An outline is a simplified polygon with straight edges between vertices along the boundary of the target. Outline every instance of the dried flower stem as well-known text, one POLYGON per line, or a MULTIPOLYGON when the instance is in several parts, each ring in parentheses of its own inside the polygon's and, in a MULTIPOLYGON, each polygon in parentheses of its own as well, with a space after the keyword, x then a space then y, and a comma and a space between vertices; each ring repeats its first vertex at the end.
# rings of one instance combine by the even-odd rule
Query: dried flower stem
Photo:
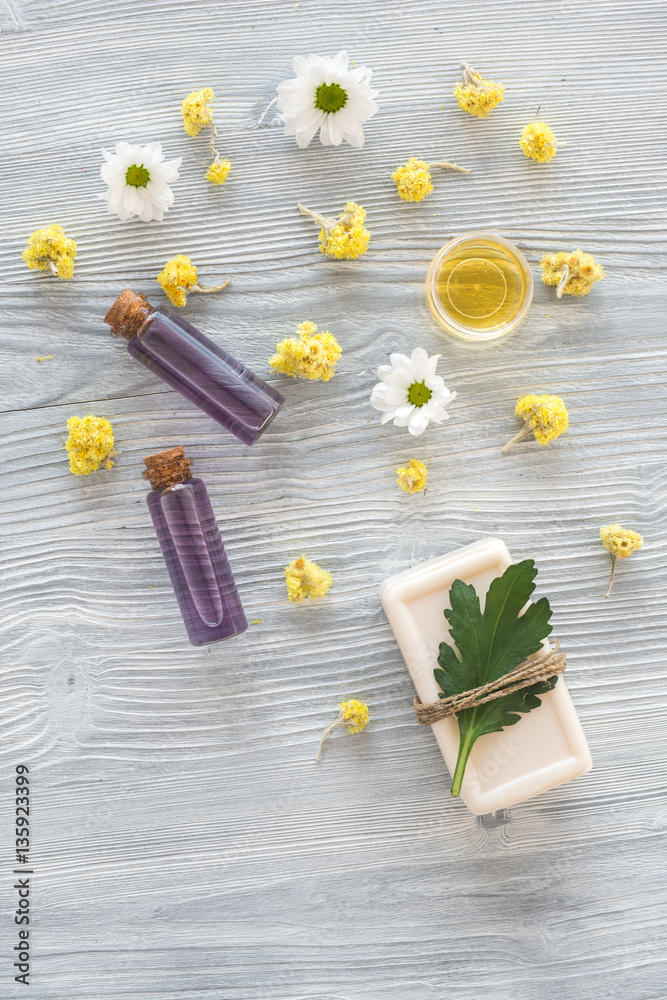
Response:
POLYGON ((209 145, 209 149, 214 158, 214 164, 219 162, 221 158, 221 155, 215 147, 215 143, 217 138, 217 130, 209 110, 210 122, 212 133, 209 145))
POLYGON ((558 299, 562 298, 567 284, 570 278, 570 272, 569 267, 565 263, 561 277, 558 284, 556 293, 558 299))
POLYGON ((187 289, 188 293, 195 292, 206 294, 218 292, 226 287, 230 284, 232 279, 230 277, 222 284, 218 286, 203 286, 198 282, 187 289))
POLYGON ((338 219, 332 219, 324 216, 319 213, 311 211, 300 203, 297 203, 297 207, 303 215, 313 218, 324 230, 328 237, 335 226, 340 225, 348 229, 353 221, 353 213, 348 211, 338 219))
POLYGON ((466 62, 462 63, 463 69, 463 82, 465 86, 475 87, 478 89, 484 89, 484 86, 480 83, 476 71, 466 62))
POLYGON ((455 163, 451 163, 447 161, 440 161, 436 162, 427 164, 428 168, 439 167, 443 169, 451 169, 456 171, 465 173, 470 174, 472 171, 469 169, 460 166, 455 163))
POLYGON ((512 445, 522 440, 530 434, 533 429, 530 424, 531 417, 529 415, 522 429, 508 442, 501 449, 502 453, 506 453, 512 445))
POLYGON ((314 212, 308 209, 300 203, 297 203, 297 207, 303 215, 313 218, 316 221, 326 230, 330 227, 333 220, 327 218, 316 212, 314 212))
POLYGON ((333 733, 336 728, 346 725, 345 718, 345 711, 341 711, 337 719, 325 729, 320 742, 316 756, 316 761, 320 762, 323 746, 328 737, 333 733))
POLYGON ((605 595, 605 599, 607 599, 611 590, 614 578, 615 567, 616 561, 616 556, 610 553, 611 563, 611 573, 607 591, 605 595))

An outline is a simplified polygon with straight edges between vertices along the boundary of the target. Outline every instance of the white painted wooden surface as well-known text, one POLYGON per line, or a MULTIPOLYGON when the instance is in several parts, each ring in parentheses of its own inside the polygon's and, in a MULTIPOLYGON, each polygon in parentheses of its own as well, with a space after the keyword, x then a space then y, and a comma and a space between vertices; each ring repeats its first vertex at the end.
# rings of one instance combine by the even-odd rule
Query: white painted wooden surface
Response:
POLYGON ((2 874, 1 995, 24 996, 12 977, 11 778, 18 762, 32 767, 34 862, 32 996, 40 998, 204 998, 208 1000, 529 1000, 667 997, 665 837, 666 364, 664 239, 665 9, 659 2, 415 1, 398 7, 379 0, 276 2, 1 0, 2 117, 2 494, 0 749, 2 874), (410 681, 380 607, 376 588, 387 575, 487 534, 502 536, 516 558, 534 556, 570 663, 568 682, 590 741, 595 767, 588 776, 503 814, 475 819, 451 796, 435 741, 413 720, 410 681), (164 303, 154 277, 166 258, 191 253, 204 280, 232 275, 232 288, 218 297, 192 298, 185 315, 261 374, 275 343, 306 317, 334 331, 345 351, 338 376, 326 385, 280 381, 289 403, 261 442, 248 450, 134 363, 101 322, 107 306, 126 285, 164 303), (561 302, 538 281, 530 316, 509 340, 481 349, 441 337, 426 308, 422 285, 429 260, 450 234, 492 226, 521 244, 535 270, 543 251, 584 246, 606 266, 607 278, 586 300, 561 302), (198 651, 188 645, 144 502, 141 457, 176 443, 184 443, 210 490, 249 619, 262 618, 241 638, 198 651), (334 54, 342 48, 373 69, 381 110, 367 126, 365 148, 297 150, 268 106, 295 53, 334 54), (390 349, 441 351, 441 371, 458 395, 449 423, 412 442, 402 430, 381 427, 367 403, 376 369, 390 349), (119 223, 98 202, 100 147, 161 140, 168 155, 185 159, 165 224, 119 223), (296 200, 335 213, 350 196, 365 205, 373 240, 367 255, 355 263, 326 262, 317 252, 316 230, 295 211, 296 200), (120 453, 115 469, 80 480, 70 476, 61 443, 68 416, 90 412, 113 419, 120 453), (504 457, 499 448, 516 430, 513 402, 524 391, 558 392, 570 406, 571 433, 547 449, 526 442, 504 457), (220 191, 203 183, 207 143, 182 132, 179 101, 201 85, 216 89, 222 148, 234 170, 220 191), (26 270, 20 256, 28 233, 54 220, 80 245, 74 280, 62 284, 26 270), (417 206, 399 202, 388 174, 410 155, 456 158, 473 176, 439 176, 433 196, 417 206), (450 94, 461 58, 506 84, 506 100, 486 123, 462 115, 450 94), (303 551, 334 573, 335 586, 322 603, 295 608, 286 602, 281 566, 303 551), (617 520, 645 534, 645 549, 620 567, 611 599, 602 600, 609 564, 597 538, 599 525, 617 520), (359 737, 336 734, 318 767, 312 759, 321 732, 345 695, 369 702, 373 721, 359 737), (567 146, 548 167, 523 159, 516 139, 537 107, 567 146), (427 495, 408 497, 394 486, 395 467, 414 455, 431 463, 427 495))

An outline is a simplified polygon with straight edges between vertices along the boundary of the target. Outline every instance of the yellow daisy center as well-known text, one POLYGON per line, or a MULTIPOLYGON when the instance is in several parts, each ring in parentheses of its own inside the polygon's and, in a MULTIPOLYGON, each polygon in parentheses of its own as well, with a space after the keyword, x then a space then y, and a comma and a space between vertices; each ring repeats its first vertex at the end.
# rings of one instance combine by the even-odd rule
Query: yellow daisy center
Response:
POLYGON ((327 113, 334 113, 340 110, 345 106, 348 96, 346 91, 337 83, 327 84, 323 83, 317 87, 315 95, 315 107, 327 113))
POLYGON ((133 164, 127 169, 125 177, 126 183, 128 185, 137 188, 146 186, 150 179, 150 175, 147 169, 142 165, 133 164))
POLYGON ((417 407, 420 407, 428 403, 432 395, 432 390, 425 386, 425 381, 413 383, 409 388, 408 393, 408 401, 417 407))

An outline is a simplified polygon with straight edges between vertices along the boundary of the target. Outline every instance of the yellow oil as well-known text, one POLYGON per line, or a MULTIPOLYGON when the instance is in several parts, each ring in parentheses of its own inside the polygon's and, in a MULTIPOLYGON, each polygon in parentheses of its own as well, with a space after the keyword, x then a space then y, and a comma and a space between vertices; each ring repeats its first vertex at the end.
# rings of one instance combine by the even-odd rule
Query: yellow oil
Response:
POLYGON ((457 247, 443 262, 437 275, 437 293, 442 309, 455 323, 474 331, 488 331, 512 321, 522 306, 527 292, 525 276, 518 262, 506 248, 487 239, 478 239, 457 247))

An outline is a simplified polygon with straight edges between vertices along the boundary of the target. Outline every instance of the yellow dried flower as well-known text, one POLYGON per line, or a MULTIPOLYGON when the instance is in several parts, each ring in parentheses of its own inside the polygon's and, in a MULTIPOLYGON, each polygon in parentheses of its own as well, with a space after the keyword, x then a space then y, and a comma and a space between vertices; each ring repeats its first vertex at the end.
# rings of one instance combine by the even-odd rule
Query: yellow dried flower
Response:
POLYGON ((157 280, 172 304, 181 307, 186 305, 188 291, 197 284, 197 271, 190 258, 184 255, 178 255, 167 261, 163 269, 157 276, 157 280))
POLYGON ((362 732, 369 720, 369 713, 368 706, 362 701, 353 699, 339 704, 339 715, 335 722, 329 725, 324 732, 317 751, 316 760, 320 761, 323 746, 326 740, 336 728, 346 727, 349 733, 356 734, 362 732))
POLYGON ((115 454, 114 447, 114 435, 112 425, 107 419, 89 415, 83 418, 75 416, 68 419, 67 424, 69 435, 64 446, 69 454, 70 470, 74 475, 87 475, 101 467, 109 469, 114 465, 112 459, 115 454))
POLYGON ((526 437, 532 432, 539 443, 546 445, 568 429, 568 411, 561 397, 550 395, 527 395, 519 398, 516 405, 515 415, 523 417, 525 421, 524 426, 519 433, 504 446, 502 451, 506 452, 512 445, 526 437))
POLYGON ((230 160, 222 159, 215 145, 217 130, 208 104, 216 97, 212 88, 204 88, 188 95, 182 103, 182 112, 185 131, 191 136, 197 136, 203 127, 210 126, 212 134, 209 144, 209 149, 214 159, 205 175, 206 179, 213 184, 222 185, 225 181, 231 168, 230 160))
POLYGON ((287 586, 288 599, 294 603, 302 601, 307 597, 315 598, 325 596, 332 584, 331 574, 320 568, 317 564, 303 556, 288 564, 284 570, 284 574, 287 586))
POLYGON ((492 110, 503 100, 504 92, 504 86, 500 83, 495 83, 490 80, 486 80, 475 70, 464 62, 462 83, 456 85, 453 92, 461 109, 478 118, 487 118, 492 110))
POLYGON ((231 278, 219 286, 202 286, 197 279, 197 268, 192 263, 190 258, 184 255, 176 255, 175 257, 167 261, 163 269, 157 277, 157 281, 162 287, 166 295, 173 304, 180 307, 186 306, 187 300, 187 295, 192 292, 203 293, 211 293, 219 291, 226 287, 231 282, 231 278))
POLYGON ((334 374, 336 364, 342 352, 336 338, 328 331, 316 333, 317 327, 313 322, 305 321, 296 328, 296 336, 284 339, 276 345, 276 354, 269 358, 268 362, 274 370, 292 377, 302 377, 309 380, 320 379, 327 382, 334 374))
POLYGON ((592 255, 578 249, 570 253, 562 252, 545 254, 540 263, 543 271, 542 280, 546 285, 557 286, 557 297, 561 298, 563 294, 583 296, 589 293, 596 281, 601 280, 605 277, 604 269, 597 263, 592 255))
POLYGON ((412 157, 405 164, 398 167, 391 176, 397 187, 399 196, 405 201, 417 202, 432 193, 433 189, 429 167, 425 161, 412 157))
POLYGON ((343 716, 343 722, 347 727, 349 733, 356 734, 362 731, 369 721, 369 711, 367 705, 361 701, 355 699, 339 703, 339 708, 343 716))
POLYGON ((370 232, 362 226, 366 215, 365 210, 359 205, 353 202, 346 202, 345 211, 338 219, 327 218, 306 208, 300 202, 297 206, 304 215, 311 217, 322 227, 319 236, 320 248, 321 252, 336 259, 353 259, 365 253, 370 239, 370 232))
POLYGON ((401 467, 397 468, 397 483, 403 490, 411 494, 419 492, 426 488, 427 473, 427 469, 424 463, 416 459, 411 459, 407 467, 401 467))
POLYGON ((430 194, 433 190, 431 179, 430 169, 437 166, 443 169, 452 169, 459 172, 472 173, 468 169, 460 167, 455 163, 450 163, 446 160, 435 163, 427 163, 412 156, 404 165, 397 167, 395 171, 391 176, 397 187, 399 196, 404 200, 410 202, 418 202, 430 194))
POLYGON ((215 161, 208 169, 205 176, 208 181, 216 185, 220 185, 224 183, 231 169, 231 162, 226 159, 220 159, 215 161))
POLYGON ((614 557, 618 557, 624 559, 633 554, 637 550, 641 549, 643 545, 643 537, 638 533, 632 530, 623 528, 618 524, 611 524, 602 527, 600 530, 600 538, 604 546, 610 553, 614 557))
POLYGON ((367 213, 362 207, 353 202, 346 202, 345 213, 340 216, 338 222, 329 230, 323 228, 319 234, 320 250, 328 256, 338 259, 353 259, 365 253, 370 239, 370 232, 362 226, 367 213))
POLYGON ((545 122, 533 121, 523 128, 519 142, 525 156, 536 160, 541 163, 551 161, 556 154, 558 145, 565 146, 564 142, 559 143, 551 128, 545 122))
POLYGON ((66 237, 64 231, 60 225, 52 224, 32 233, 23 252, 23 258, 30 269, 43 270, 50 270, 54 275, 64 279, 69 279, 73 276, 74 260, 76 253, 76 242, 66 237))
POLYGON ((643 537, 638 533, 632 530, 623 528, 618 524, 610 524, 600 528, 600 538, 605 548, 609 551, 611 559, 611 573, 608 587, 605 598, 609 596, 614 577, 616 557, 624 559, 643 547, 643 537))
POLYGON ((215 97, 214 91, 210 88, 204 88, 197 91, 191 92, 182 102, 182 113, 185 131, 189 135, 195 137, 203 126, 214 124, 208 105, 215 97))

